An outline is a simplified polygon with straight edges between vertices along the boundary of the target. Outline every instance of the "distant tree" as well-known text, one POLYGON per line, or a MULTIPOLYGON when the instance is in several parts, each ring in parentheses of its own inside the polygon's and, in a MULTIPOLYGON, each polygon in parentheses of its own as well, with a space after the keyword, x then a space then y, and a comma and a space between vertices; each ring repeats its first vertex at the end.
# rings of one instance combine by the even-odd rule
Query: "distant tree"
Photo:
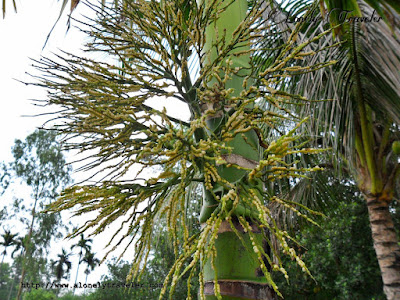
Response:
POLYGON ((16 257, 16 259, 14 259, 14 266, 16 271, 14 273, 12 281, 11 281, 8 293, 7 300, 13 299, 16 295, 18 290, 15 289, 15 287, 18 283, 18 274, 20 274, 21 259, 25 250, 25 243, 26 237, 18 236, 15 241, 14 249, 13 250, 11 254, 12 258, 16 257))
MULTIPOLYGON (((167 274, 169 270, 167 265, 162 269, 160 273, 156 273, 151 270, 152 260, 149 261, 149 265, 143 273, 140 283, 136 281, 127 283, 131 287, 125 288, 126 279, 130 272, 131 264, 126 261, 118 261, 114 259, 107 264, 108 268, 109 274, 102 277, 102 284, 110 288, 101 289, 97 289, 92 293, 87 296, 87 300, 107 300, 111 299, 116 300, 152 300, 157 299, 161 289, 165 274, 167 274)), ((185 285, 179 287, 174 295, 177 299, 186 299, 187 291, 185 285)), ((170 253, 164 253, 166 260, 170 261, 174 259, 174 256, 170 257, 169 258, 170 253)), ((196 282, 193 287, 197 287, 196 282)))
MULTIPOLYGON (((126 261, 118 261, 114 258, 107 263, 108 270, 108 274, 101 276, 102 284, 123 283, 125 282, 131 268, 131 264, 126 261)), ((137 294, 137 290, 133 289, 115 288, 109 288, 101 291, 97 289, 92 293, 88 295, 88 300, 106 300, 110 299, 117 300, 131 300, 136 299, 137 294)))
POLYGON ((75 244, 71 246, 71 250, 72 250, 76 247, 79 248, 79 256, 78 263, 75 280, 75 285, 76 285, 78 277, 79 269, 79 267, 82 261, 82 257, 84 254, 84 250, 86 254, 87 253, 91 250, 91 247, 92 239, 84 238, 84 236, 82 233, 80 236, 80 240, 75 244))
POLYGON ((19 289, 17 299, 21 299, 22 288, 22 284, 28 272, 30 277, 34 277, 38 276, 40 272, 46 272, 47 253, 49 245, 53 238, 62 237, 61 229, 62 225, 60 214, 45 214, 41 213, 57 196, 59 190, 70 182, 70 175, 71 168, 67 165, 55 132, 41 130, 37 130, 25 138, 26 141, 16 140, 12 150, 14 160, 7 168, 11 179, 16 183, 27 185, 31 190, 32 203, 27 199, 16 199, 13 206, 14 210, 27 229, 27 233, 23 241, 16 245, 18 250, 22 256, 16 260, 21 264, 21 272, 19 289), (31 215, 26 218, 26 214, 31 215))
POLYGON ((13 257, 16 255, 21 255, 25 250, 25 245, 26 237, 18 236, 15 242, 15 246, 13 252, 11 254, 12 258, 13 257))
POLYGON ((62 278, 67 278, 69 272, 72 266, 72 264, 70 260, 69 259, 70 254, 65 251, 67 250, 63 249, 62 248, 62 253, 58 255, 58 260, 52 262, 52 266, 54 271, 54 275, 55 275, 58 282, 60 282, 62 278))
MULTIPOLYGON (((10 179, 10 175, 8 171, 7 165, 5 163, 1 163, 0 166, 0 196, 2 195, 8 186, 9 184, 10 179)), ((0 221, 3 217, 3 214, 0 213, 0 221)))
POLYGON ((8 247, 14 246, 17 243, 16 238, 19 235, 17 234, 12 234, 10 230, 5 230, 5 232, 1 235, 2 239, 2 241, 0 241, 0 246, 4 247, 4 249, 2 253, 2 259, 1 264, 3 264, 5 256, 7 255, 7 251, 8 247))
POLYGON ((2 263, 0 266, 0 298, 1 300, 5 300, 9 299, 7 297, 9 293, 9 286, 11 286, 12 282, 12 277, 13 273, 11 265, 8 263, 2 263))
POLYGON ((87 300, 88 296, 87 294, 75 295, 74 296, 73 292, 69 292, 65 294, 64 293, 61 297, 60 295, 56 298, 59 300, 87 300))
POLYGON ((81 262, 86 263, 87 267, 85 271, 86 276, 85 281, 86 284, 88 276, 90 273, 92 271, 100 264, 100 260, 96 258, 95 257, 95 253, 88 251, 87 250, 84 257, 83 257, 81 262))
POLYGON ((23 300, 56 300, 57 298, 57 296, 51 291, 43 289, 32 289, 32 290, 24 294, 23 300))
MULTIPOLYGON (((158 299, 159 294, 165 279, 175 261, 175 257, 174 248, 165 226, 166 220, 159 217, 158 224, 154 229, 153 250, 150 254, 150 258, 141 276, 140 281, 126 282, 131 269, 131 263, 124 261, 117 261, 115 258, 107 264, 109 274, 102 276, 102 284, 109 285, 119 285, 125 282, 133 287, 125 288, 124 287, 103 289, 96 289, 93 293, 88 295, 88 300, 106 300, 110 299, 117 300, 151 300, 158 299)), ((194 234, 199 233, 200 227, 197 221, 198 217, 198 211, 197 209, 198 201, 201 196, 201 192, 198 185, 193 188, 192 198, 188 201, 187 212, 191 219, 190 234, 194 234)), ((174 295, 174 299, 186 299, 188 292, 186 284, 181 284, 176 287, 174 295)), ((190 295, 195 300, 199 286, 198 277, 198 268, 195 275, 190 280, 191 286, 190 295)), ((185 274, 182 279, 189 280, 189 274, 185 274)))
POLYGON ((4 259, 7 254, 7 251, 8 247, 13 246, 17 244, 17 239, 15 238, 19 235, 17 234, 12 234, 10 230, 5 230, 5 231, 1 236, 3 240, 0 243, 1 246, 4 247, 2 259, 0 266, 0 299, 6 299, 7 292, 7 285, 11 285, 10 291, 11 293, 12 286, 14 282, 13 283, 12 276, 12 270, 8 264, 4 264, 4 259), (4 275, 3 277, 3 273, 4 271, 4 275))

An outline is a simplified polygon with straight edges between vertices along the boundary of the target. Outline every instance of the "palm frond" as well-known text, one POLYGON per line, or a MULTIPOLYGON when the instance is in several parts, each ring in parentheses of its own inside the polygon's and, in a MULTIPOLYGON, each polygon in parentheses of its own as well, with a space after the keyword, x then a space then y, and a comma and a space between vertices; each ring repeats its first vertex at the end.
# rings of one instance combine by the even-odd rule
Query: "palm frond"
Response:
MULTIPOLYGON (((353 24, 354 38, 347 37, 344 44, 339 47, 334 47, 335 41, 332 36, 318 42, 319 44, 310 45, 310 49, 314 50, 323 47, 327 48, 331 47, 331 51, 321 52, 319 56, 311 56, 301 62, 303 66, 328 57, 337 61, 336 65, 299 77, 297 81, 292 81, 289 85, 292 92, 304 95, 311 99, 333 99, 332 101, 318 102, 313 105, 305 105, 298 113, 303 116, 311 116, 311 121, 306 129, 315 141, 325 133, 324 140, 324 146, 332 146, 339 153, 347 153, 346 157, 350 160, 354 138, 353 117, 356 112, 354 91, 359 88, 362 92, 362 96, 374 112, 384 115, 389 115, 397 125, 400 120, 400 78, 399 74, 400 64, 400 59, 398 51, 400 47, 399 41, 384 22, 365 23, 362 27, 353 24), (355 80, 355 72, 360 74, 361 81, 355 80), (357 58, 357 69, 354 63, 357 58), (338 137, 342 137, 339 141, 338 137)), ((304 31, 308 34, 316 34, 324 29, 322 22, 316 27, 311 25, 304 31)), ((360 6, 364 15, 372 15, 373 9, 364 3, 360 6)), ((396 28, 396 33, 400 30, 396 28)))
MULTIPOLYGON (((334 65, 322 68, 315 72, 295 76, 277 88, 285 89, 290 94, 301 95, 305 98, 319 101, 303 102, 303 105, 292 106, 298 117, 310 117, 310 121, 302 125, 303 136, 310 146, 328 148, 333 148, 333 152, 318 156, 315 164, 328 167, 326 171, 309 174, 310 179, 303 179, 296 182, 280 181, 271 185, 272 192, 286 195, 302 204, 321 209, 327 204, 335 201, 342 195, 332 188, 333 183, 339 184, 343 180, 340 174, 345 173, 347 178, 352 178, 347 168, 354 162, 356 126, 353 119, 358 117, 357 97, 361 97, 373 113, 374 122, 381 122, 383 127, 383 120, 392 120, 398 125, 400 114, 400 91, 399 26, 391 27, 382 21, 367 23, 361 26, 354 24, 346 24, 348 30, 341 35, 339 40, 337 35, 329 32, 325 37, 307 45, 304 50, 316 53, 293 64, 303 66, 316 65, 333 60, 338 62, 334 65)), ((320 9, 313 9, 311 20, 319 20, 319 22, 304 22, 298 30, 296 44, 299 45, 325 31, 331 25, 322 17, 320 9)), ((283 224, 293 224, 297 219, 293 213, 278 205, 273 209, 283 224)), ((316 7, 317 2, 295 1, 299 3, 296 10, 290 10, 290 17, 300 16, 305 8, 316 7)), ((361 1, 360 10, 364 16, 371 16, 374 8, 361 1)), ((283 22, 278 25, 293 33, 297 24, 283 22)), ((296 158, 299 166, 310 166, 309 157, 296 158)), ((269 57, 263 61, 259 60, 260 68, 266 68, 273 59, 269 57)), ((287 11, 281 10, 280 21, 289 15, 287 11)), ((396 124, 390 130, 392 137, 396 137, 396 124)), ((391 9, 391 14, 395 20, 399 20, 398 15, 391 9)), ((380 132, 375 134, 379 146, 380 132)), ((294 102, 303 99, 300 97, 291 99, 294 102)), ((346 185, 355 185, 352 181, 346 185)))

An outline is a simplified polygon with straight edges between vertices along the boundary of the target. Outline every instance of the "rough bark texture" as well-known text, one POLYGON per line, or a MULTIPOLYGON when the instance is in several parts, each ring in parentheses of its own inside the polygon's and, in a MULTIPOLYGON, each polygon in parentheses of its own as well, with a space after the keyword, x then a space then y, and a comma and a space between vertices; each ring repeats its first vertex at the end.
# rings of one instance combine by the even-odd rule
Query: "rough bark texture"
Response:
POLYGON ((379 197, 370 197, 366 196, 373 242, 381 272, 384 288, 384 292, 386 295, 388 300, 400 300, 400 248, 391 216, 389 210, 389 203, 386 201, 379 200, 379 197))

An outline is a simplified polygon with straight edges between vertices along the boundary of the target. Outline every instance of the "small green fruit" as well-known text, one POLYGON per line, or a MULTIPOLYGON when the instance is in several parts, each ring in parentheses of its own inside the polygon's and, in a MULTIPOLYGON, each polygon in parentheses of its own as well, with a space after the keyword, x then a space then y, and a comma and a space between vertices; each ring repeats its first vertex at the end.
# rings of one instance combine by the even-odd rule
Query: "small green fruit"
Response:
POLYGON ((394 141, 392 145, 392 149, 393 151, 396 155, 400 155, 400 141, 394 141))

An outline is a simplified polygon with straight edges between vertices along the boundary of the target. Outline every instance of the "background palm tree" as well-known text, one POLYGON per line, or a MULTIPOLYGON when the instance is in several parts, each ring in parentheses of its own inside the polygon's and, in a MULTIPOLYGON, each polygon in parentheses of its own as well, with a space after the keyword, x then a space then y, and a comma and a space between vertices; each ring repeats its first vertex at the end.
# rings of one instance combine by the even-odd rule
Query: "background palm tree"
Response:
POLYGON ((2 253, 2 258, 0 266, 0 276, 2 273, 2 268, 5 256, 7 255, 7 251, 8 247, 10 247, 16 245, 17 241, 16 236, 17 238, 18 234, 12 234, 10 230, 5 230, 5 232, 1 235, 2 239, 2 241, 0 241, 0 246, 4 247, 4 249, 2 253))
MULTIPOLYGON (((331 13, 329 20, 332 26, 337 26, 330 37, 308 47, 309 51, 317 51, 325 46, 333 46, 336 40, 342 43, 327 54, 323 53, 311 59, 324 61, 327 55, 337 61, 336 65, 307 76, 300 76, 286 85, 289 91, 302 95, 306 95, 311 99, 334 99, 334 101, 317 102, 303 107, 298 113, 301 116, 311 116, 309 123, 304 124, 303 128, 312 141, 314 146, 332 147, 334 151, 319 163, 350 175, 357 184, 367 203, 374 245, 381 271, 384 285, 384 291, 388 299, 398 299, 400 295, 400 249, 390 212, 390 204, 399 196, 396 187, 399 177, 398 151, 395 146, 400 137, 400 76, 399 5, 392 1, 325 1, 326 5, 320 6, 321 11, 314 9, 314 16, 319 16, 319 20, 324 20, 320 15, 327 15, 333 10, 337 12, 350 11, 348 17, 371 17, 374 13, 382 16, 383 20, 366 23, 349 22, 348 20, 341 24, 340 15, 331 13)), ((298 41, 299 43, 322 32, 327 26, 322 22, 318 24, 304 24, 298 41)), ((307 193, 307 187, 319 186, 306 183, 292 189, 292 197, 299 200, 309 195, 321 195, 321 193, 307 193)), ((297 1, 299 12, 307 6, 311 6, 310 2, 297 1)), ((309 59, 304 59, 303 66, 312 63, 309 59)), ((292 9, 290 17, 296 18, 296 11, 292 9)), ((324 199, 313 199, 320 202, 324 199)))
POLYGON ((88 276, 92 270, 93 271, 100 263, 100 260, 96 258, 95 257, 95 253, 88 251, 87 251, 81 261, 82 262, 86 264, 85 275, 86 273, 85 283, 87 283, 87 280, 88 276))
POLYGON ((12 152, 15 160, 10 164, 10 171, 21 179, 21 181, 31 188, 31 194, 32 202, 29 210, 30 216, 24 220, 28 232, 25 237, 22 264, 22 270, 17 298, 19 300, 22 295, 22 283, 27 275, 30 276, 28 270, 29 266, 34 260, 34 255, 44 256, 53 234, 60 229, 61 223, 60 215, 40 214, 50 202, 57 197, 59 189, 70 181, 69 171, 62 153, 61 147, 58 141, 55 133, 43 130, 37 130, 26 137, 25 141, 16 140, 12 152))
POLYGON ((65 251, 67 250, 63 249, 62 248, 62 253, 57 255, 58 256, 58 260, 57 261, 53 261, 51 265, 52 265, 56 279, 60 282, 62 278, 66 278, 72 266, 72 265, 69 259, 70 254, 65 251))
POLYGON ((22 255, 25 250, 26 236, 24 237, 18 236, 15 242, 15 247, 11 255, 13 258, 16 254, 18 255, 22 255))
MULTIPOLYGON (((15 242, 14 248, 11 254, 11 256, 13 259, 15 255, 22 257, 23 257, 26 248, 25 244, 27 239, 27 236, 23 237, 22 236, 18 236, 15 242)), ((9 291, 7 300, 8 300, 12 297, 11 296, 16 279, 16 278, 18 275, 19 274, 14 274, 14 277, 10 286, 10 290, 9 291)))
POLYGON ((2 239, 2 241, 0 241, 0 246, 4 247, 4 249, 2 253, 2 259, 1 264, 3 264, 5 256, 7 255, 7 251, 8 247, 15 246, 17 241, 16 238, 19 235, 17 234, 12 234, 10 230, 5 230, 5 232, 1 235, 2 239))
POLYGON ((77 269, 76 273, 75 284, 77 283, 79 268, 80 265, 82 261, 82 256, 88 254, 86 253, 90 252, 91 248, 92 239, 85 239, 83 234, 80 235, 80 240, 75 244, 71 246, 71 250, 72 250, 76 247, 80 248, 79 249, 79 256, 77 269))

